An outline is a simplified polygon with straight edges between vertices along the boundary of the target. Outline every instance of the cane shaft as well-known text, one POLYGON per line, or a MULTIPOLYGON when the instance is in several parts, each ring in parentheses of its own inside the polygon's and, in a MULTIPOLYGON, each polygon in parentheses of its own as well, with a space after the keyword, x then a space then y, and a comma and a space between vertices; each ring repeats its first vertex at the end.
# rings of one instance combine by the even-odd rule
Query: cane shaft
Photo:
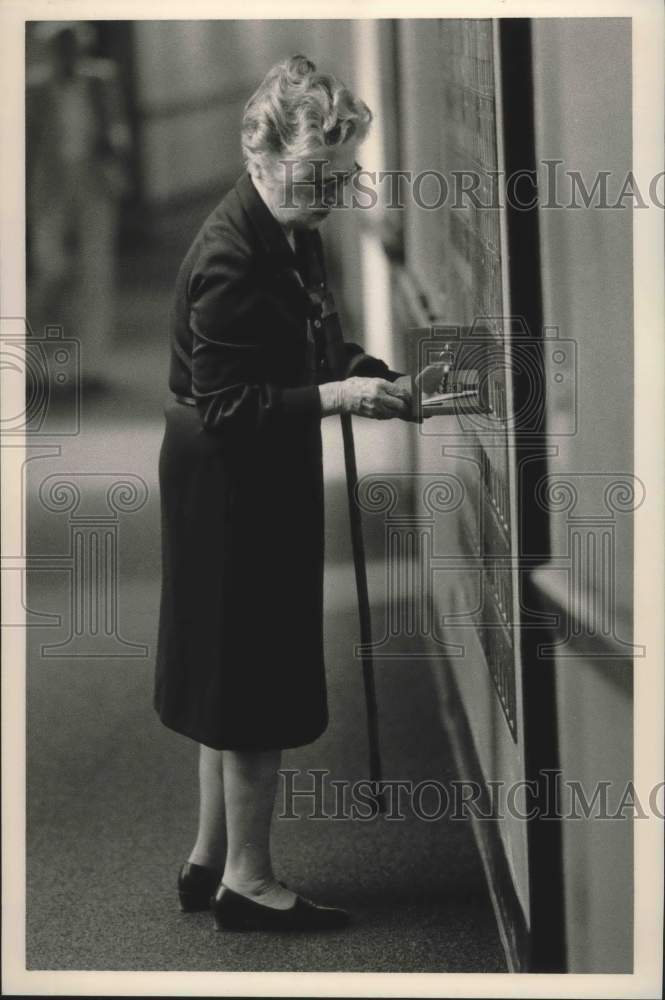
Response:
POLYGON ((351 416, 347 414, 341 414, 341 421, 346 473, 346 478, 350 525, 359 613, 361 648, 361 658, 367 717, 369 750, 370 780, 375 783, 381 780, 381 766, 379 746, 377 708, 371 646, 372 633, 370 604, 367 577, 365 551, 361 517, 356 498, 357 468, 351 416))
MULTIPOLYGON (((378 718, 371 644, 372 638, 371 615, 361 514, 357 501, 357 466, 351 414, 342 413, 341 420, 350 526, 360 624, 361 658, 368 732, 369 765, 370 781, 379 783, 382 777, 378 730, 378 718)), ((335 377, 343 378, 346 367, 346 355, 341 327, 336 310, 328 308, 323 313, 323 335, 328 366, 335 377)), ((385 812, 386 805, 383 793, 377 791, 376 797, 380 811, 385 812)))

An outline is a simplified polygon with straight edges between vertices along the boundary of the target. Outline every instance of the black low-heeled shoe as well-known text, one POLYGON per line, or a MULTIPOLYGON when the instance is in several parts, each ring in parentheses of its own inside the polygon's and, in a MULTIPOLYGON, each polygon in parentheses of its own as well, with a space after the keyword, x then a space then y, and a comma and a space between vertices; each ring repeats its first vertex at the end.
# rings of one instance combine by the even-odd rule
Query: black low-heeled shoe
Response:
POLYGON ((255 931, 259 930, 282 931, 311 931, 340 929, 349 923, 349 914, 343 909, 319 905, 301 896, 297 895, 293 906, 285 910, 267 906, 235 892, 221 883, 212 903, 215 926, 217 930, 255 931))
POLYGON ((207 910, 211 905, 223 873, 220 871, 188 862, 184 862, 180 871, 177 884, 181 912, 191 912, 207 910))

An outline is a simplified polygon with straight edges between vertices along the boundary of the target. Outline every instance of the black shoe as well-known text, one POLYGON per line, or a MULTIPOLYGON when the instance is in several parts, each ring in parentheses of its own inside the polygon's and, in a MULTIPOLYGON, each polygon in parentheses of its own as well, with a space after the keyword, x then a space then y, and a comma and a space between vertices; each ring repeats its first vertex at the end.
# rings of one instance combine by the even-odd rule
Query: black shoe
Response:
POLYGON ((206 910, 210 907, 223 872, 188 862, 184 862, 179 874, 177 885, 181 911, 188 912, 206 910))
POLYGON ((315 931, 345 927, 349 921, 349 915, 345 910, 319 905, 298 895, 293 906, 285 910, 264 905, 235 892, 221 883, 212 904, 216 930, 315 931))

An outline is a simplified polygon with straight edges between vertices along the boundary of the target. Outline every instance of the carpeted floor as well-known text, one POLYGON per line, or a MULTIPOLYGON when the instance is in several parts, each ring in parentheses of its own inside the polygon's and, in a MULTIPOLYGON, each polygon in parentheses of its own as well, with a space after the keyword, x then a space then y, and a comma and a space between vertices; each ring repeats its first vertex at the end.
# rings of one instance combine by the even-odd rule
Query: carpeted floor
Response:
MULTIPOLYGON (((423 821, 405 806, 405 820, 335 820, 333 799, 328 796, 324 819, 275 820, 275 858, 282 877, 307 895, 351 908, 355 918, 353 927, 343 933, 300 937, 215 934, 209 914, 183 915, 178 911, 174 887, 177 868, 189 849, 194 831, 196 800, 196 758, 194 745, 159 726, 150 709, 151 662, 41 661, 32 654, 29 689, 29 766, 27 954, 28 968, 115 970, 505 971, 502 952, 471 832, 466 824, 449 820, 423 821)), ((452 777, 449 751, 441 730, 427 666, 381 665, 378 680, 386 777, 446 781, 452 777)), ((316 744, 285 753, 283 766, 301 771, 295 778, 297 788, 311 787, 310 768, 330 768, 330 780, 365 776, 365 739, 359 670, 340 654, 340 637, 356 625, 349 610, 339 609, 329 616, 328 662, 332 715, 331 727, 316 744)), ((125 592, 127 607, 140 608, 144 626, 154 604, 154 586, 141 582, 125 592)), ((138 614, 124 616, 127 634, 145 636, 138 614)), ((310 810, 306 801, 296 811, 310 810)))

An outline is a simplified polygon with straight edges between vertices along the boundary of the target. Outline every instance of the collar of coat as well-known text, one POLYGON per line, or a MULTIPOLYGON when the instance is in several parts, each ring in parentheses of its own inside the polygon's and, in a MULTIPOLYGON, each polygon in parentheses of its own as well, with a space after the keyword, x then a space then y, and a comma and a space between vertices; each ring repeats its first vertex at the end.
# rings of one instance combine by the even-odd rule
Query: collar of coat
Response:
MULTIPOLYGON (((241 203, 255 230, 262 244, 264 251, 279 265, 286 268, 294 268, 296 264, 296 256, 282 226, 270 211, 258 192, 248 172, 244 171, 236 183, 235 188, 241 203)), ((312 230, 312 242, 318 254, 322 255, 322 242, 318 230, 312 230)))

